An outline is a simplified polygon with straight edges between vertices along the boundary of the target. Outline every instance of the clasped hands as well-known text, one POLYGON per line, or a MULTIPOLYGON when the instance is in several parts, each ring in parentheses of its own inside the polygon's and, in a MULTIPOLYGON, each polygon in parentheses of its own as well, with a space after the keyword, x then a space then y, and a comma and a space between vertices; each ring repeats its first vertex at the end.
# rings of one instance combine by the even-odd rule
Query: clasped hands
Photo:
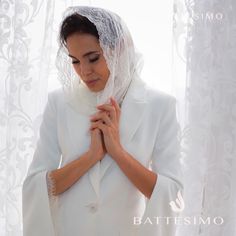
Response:
POLYGON ((90 128, 91 136, 91 142, 90 149, 93 154, 97 156, 101 160, 107 152, 113 159, 123 150, 121 143, 120 145, 119 125, 121 110, 118 104, 114 98, 110 98, 110 104, 104 104, 97 107, 99 112, 91 116, 90 117, 91 124, 90 128))

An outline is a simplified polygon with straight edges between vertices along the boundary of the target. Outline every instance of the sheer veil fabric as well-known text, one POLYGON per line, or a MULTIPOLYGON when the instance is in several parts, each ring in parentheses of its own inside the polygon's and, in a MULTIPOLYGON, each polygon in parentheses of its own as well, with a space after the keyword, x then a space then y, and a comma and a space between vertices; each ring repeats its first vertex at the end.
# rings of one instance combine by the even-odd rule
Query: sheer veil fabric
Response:
POLYGON ((62 85, 65 96, 69 103, 76 111, 88 114, 96 112, 96 106, 104 103, 108 103, 110 96, 113 96, 118 103, 121 104, 132 80, 134 79, 138 79, 143 65, 142 55, 138 52, 134 45, 131 35, 126 25, 120 17, 115 13, 98 7, 78 6, 74 6, 66 9, 63 15, 63 19, 74 13, 77 13, 86 17, 96 26, 99 36, 99 42, 108 67, 110 72, 110 75, 104 89, 98 92, 91 92, 73 69, 67 48, 59 43, 59 47, 56 59, 56 66, 58 70, 58 78, 62 85))

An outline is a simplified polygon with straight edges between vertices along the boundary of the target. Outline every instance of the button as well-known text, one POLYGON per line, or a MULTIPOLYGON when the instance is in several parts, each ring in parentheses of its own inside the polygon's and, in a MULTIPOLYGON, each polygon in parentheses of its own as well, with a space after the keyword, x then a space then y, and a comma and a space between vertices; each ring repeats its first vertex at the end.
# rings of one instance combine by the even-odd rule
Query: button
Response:
POLYGON ((94 213, 94 211, 95 213, 98 209, 97 205, 94 205, 90 207, 90 211, 94 213))
POLYGON ((98 209, 98 204, 96 203, 91 203, 87 205, 86 205, 89 209, 91 213, 95 213, 98 209))

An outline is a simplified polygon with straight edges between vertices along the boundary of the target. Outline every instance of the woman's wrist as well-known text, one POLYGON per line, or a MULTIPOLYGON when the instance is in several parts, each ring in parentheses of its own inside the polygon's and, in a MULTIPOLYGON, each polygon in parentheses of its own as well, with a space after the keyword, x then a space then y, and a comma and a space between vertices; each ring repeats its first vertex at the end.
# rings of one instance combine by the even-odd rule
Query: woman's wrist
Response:
POLYGON ((112 158, 116 161, 118 159, 122 158, 126 153, 126 152, 120 145, 120 147, 116 149, 112 155, 112 158))
POLYGON ((90 160, 94 160, 96 163, 99 159, 100 160, 104 157, 105 153, 103 152, 96 152, 92 150, 89 150, 87 153, 90 160))

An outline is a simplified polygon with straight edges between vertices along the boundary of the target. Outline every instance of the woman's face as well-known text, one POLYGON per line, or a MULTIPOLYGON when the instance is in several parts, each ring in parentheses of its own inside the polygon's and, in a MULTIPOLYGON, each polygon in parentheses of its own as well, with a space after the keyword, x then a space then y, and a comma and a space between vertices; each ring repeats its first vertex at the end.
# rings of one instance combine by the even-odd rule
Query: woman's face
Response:
POLYGON ((69 50, 69 55, 72 59, 72 63, 74 68, 76 72, 91 91, 96 92, 103 90, 109 77, 110 73, 105 60, 102 49, 100 46, 99 41, 96 37, 90 34, 85 34, 77 33, 69 36, 66 41, 68 52, 69 50))

